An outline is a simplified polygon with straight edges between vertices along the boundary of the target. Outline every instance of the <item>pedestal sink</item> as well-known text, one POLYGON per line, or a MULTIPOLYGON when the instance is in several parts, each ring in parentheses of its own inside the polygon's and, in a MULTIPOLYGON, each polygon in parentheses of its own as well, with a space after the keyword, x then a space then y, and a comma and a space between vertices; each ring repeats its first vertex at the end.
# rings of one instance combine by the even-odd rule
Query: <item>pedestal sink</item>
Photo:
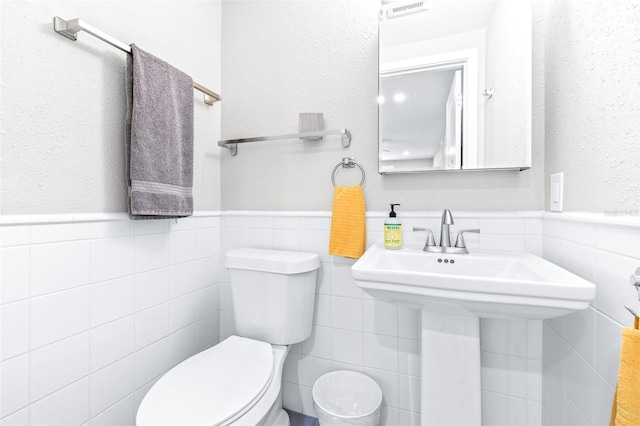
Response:
POLYGON ((529 253, 490 252, 486 251, 464 254, 427 253, 419 249, 385 250, 382 246, 374 245, 352 266, 352 273, 357 285, 372 296, 398 305, 421 310, 422 342, 421 425, 481 425, 480 351, 479 318, 546 319, 560 316, 586 308, 595 296, 595 285, 543 259, 529 253))

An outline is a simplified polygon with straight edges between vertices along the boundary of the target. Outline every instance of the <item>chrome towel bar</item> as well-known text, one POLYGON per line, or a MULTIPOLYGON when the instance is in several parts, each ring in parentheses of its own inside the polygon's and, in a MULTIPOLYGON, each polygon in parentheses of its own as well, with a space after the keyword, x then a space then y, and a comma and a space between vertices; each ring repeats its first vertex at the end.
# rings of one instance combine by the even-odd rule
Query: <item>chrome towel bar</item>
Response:
POLYGON ((350 146, 351 138, 351 134, 348 129, 328 130, 324 130, 323 113, 299 113, 299 132, 297 133, 273 136, 265 136, 224 140, 219 141, 218 145, 229 150, 232 156, 237 156, 237 144, 242 143, 246 143, 292 139, 298 139, 310 141, 316 141, 322 139, 323 136, 334 135, 342 135, 342 144, 345 148, 350 146))
POLYGON ((293 139, 305 139, 320 138, 329 135, 342 135, 342 143, 343 147, 349 147, 351 140, 351 132, 347 129, 340 129, 336 130, 327 130, 308 132, 303 132, 291 134, 272 136, 265 136, 246 138, 219 141, 218 145, 229 150, 233 156, 237 155, 237 144, 242 143, 246 143, 267 141, 293 139))
MULTIPOLYGON (((77 33, 84 31, 93 36, 131 55, 131 50, 130 46, 108 35, 102 31, 90 25, 78 18, 69 20, 65 20, 59 17, 54 17, 54 30, 58 33, 72 40, 77 41, 77 33)), ((208 105, 212 105, 216 102, 221 100, 220 96, 206 87, 194 82, 193 87, 204 94, 204 102, 208 105)))

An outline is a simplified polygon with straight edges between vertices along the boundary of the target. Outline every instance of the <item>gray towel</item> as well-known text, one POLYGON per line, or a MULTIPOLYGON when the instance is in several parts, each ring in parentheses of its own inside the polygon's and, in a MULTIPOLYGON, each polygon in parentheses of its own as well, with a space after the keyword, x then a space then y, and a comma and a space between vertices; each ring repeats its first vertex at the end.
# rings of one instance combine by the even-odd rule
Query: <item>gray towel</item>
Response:
POLYGON ((193 212, 192 184, 193 180, 193 81, 191 77, 154 56, 132 44, 132 56, 128 63, 127 82, 129 87, 128 98, 127 124, 130 128, 130 138, 127 142, 129 183, 129 213, 133 219, 170 218, 190 216, 193 212))

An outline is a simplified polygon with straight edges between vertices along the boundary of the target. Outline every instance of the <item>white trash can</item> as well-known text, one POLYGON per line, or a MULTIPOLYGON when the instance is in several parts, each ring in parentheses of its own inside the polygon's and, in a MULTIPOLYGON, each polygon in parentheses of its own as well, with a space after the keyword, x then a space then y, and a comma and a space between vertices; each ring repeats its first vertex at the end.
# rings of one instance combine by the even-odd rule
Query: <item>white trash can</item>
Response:
POLYGON ((312 391, 314 406, 321 426, 332 425, 368 425, 375 426, 379 424, 382 395, 381 389, 375 381, 366 375, 352 371, 340 370, 328 373, 320 377, 314 384, 312 391))

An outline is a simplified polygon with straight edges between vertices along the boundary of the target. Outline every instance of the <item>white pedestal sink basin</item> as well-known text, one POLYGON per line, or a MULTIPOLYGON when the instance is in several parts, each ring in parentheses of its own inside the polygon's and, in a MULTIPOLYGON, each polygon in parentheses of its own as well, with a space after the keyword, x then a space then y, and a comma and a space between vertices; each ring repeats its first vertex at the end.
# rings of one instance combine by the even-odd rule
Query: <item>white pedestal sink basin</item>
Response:
POLYGON ((375 244, 352 266, 352 273, 357 285, 373 296, 401 305, 438 312, 494 318, 548 319, 586 308, 595 295, 595 285, 543 259, 529 253, 491 252, 487 251, 467 254, 428 253, 418 249, 387 250, 375 244))
POLYGON ((375 298, 422 310, 422 356, 421 425, 481 425, 480 353, 479 318, 548 319, 584 309, 595 296, 595 285, 537 256, 527 253, 490 252, 486 251, 467 254, 428 253, 418 249, 387 250, 375 244, 352 266, 352 274, 358 286, 375 298))

